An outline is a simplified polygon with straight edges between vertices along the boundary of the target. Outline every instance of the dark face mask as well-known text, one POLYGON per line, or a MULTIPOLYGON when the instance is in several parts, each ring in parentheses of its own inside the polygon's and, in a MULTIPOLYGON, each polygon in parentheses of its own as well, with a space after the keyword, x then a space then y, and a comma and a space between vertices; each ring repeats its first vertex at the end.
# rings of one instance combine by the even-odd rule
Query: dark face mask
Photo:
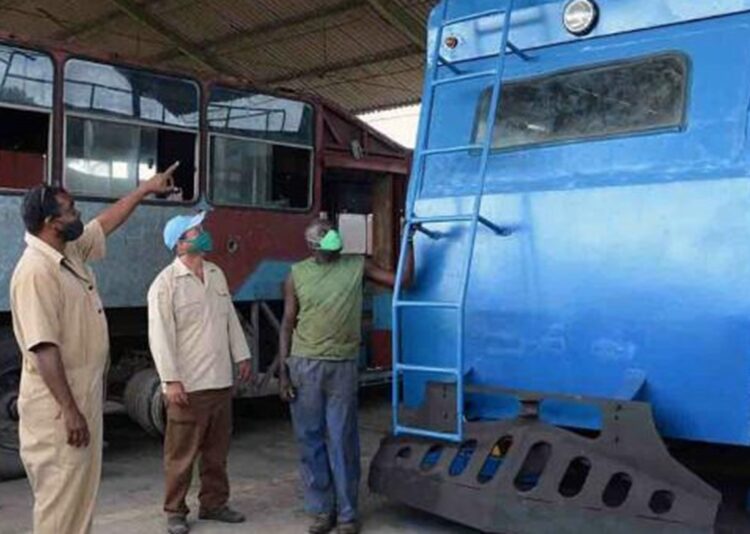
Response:
POLYGON ((61 231, 61 236, 65 242, 69 242, 77 240, 82 234, 84 230, 84 226, 80 218, 78 218, 74 221, 64 225, 61 231))

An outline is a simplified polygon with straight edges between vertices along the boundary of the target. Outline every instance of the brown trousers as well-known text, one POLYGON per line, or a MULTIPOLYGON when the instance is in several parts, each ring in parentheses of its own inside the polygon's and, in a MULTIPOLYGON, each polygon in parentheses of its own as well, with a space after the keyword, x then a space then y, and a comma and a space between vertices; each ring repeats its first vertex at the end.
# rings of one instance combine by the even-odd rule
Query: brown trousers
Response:
POLYGON ((231 411, 232 393, 231 388, 207 390, 188 393, 189 405, 185 407, 171 404, 167 406, 167 424, 164 445, 164 461, 166 484, 164 511, 170 514, 188 515, 189 511, 185 501, 191 482, 194 462, 200 455, 200 485, 199 502, 202 510, 214 510, 225 506, 229 497, 229 485, 227 473, 227 459, 230 441, 232 416, 231 411))

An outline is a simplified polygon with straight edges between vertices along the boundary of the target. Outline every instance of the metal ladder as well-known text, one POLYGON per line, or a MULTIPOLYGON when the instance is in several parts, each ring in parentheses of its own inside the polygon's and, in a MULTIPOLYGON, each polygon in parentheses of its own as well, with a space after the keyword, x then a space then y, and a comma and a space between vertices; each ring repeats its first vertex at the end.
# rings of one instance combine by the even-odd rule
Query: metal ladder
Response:
POLYGON ((522 52, 508 40, 513 0, 506 0, 506 8, 481 12, 468 16, 446 20, 448 0, 443 0, 440 30, 430 53, 430 64, 432 69, 425 87, 423 116, 429 121, 420 129, 412 172, 414 182, 412 192, 407 201, 408 209, 398 263, 392 308, 393 315, 392 338, 393 368, 392 395, 392 422, 394 435, 408 434, 457 442, 463 441, 464 389, 464 362, 465 350, 464 333, 466 300, 478 227, 480 223, 497 234, 506 235, 506 231, 480 215, 496 114, 502 89, 506 56, 515 53, 525 57, 522 52), (435 223, 469 223, 469 238, 461 278, 459 298, 454 302, 449 301, 403 300, 400 295, 409 235, 413 226, 429 235, 433 233, 421 227, 435 223), (488 113, 486 135, 481 143, 432 149, 427 148, 435 87, 481 78, 493 78, 492 94, 488 113), (420 217, 415 214, 415 206, 423 184, 427 157, 432 155, 465 152, 482 150, 477 187, 471 213, 420 217), (405 364, 401 360, 401 309, 412 307, 455 310, 456 316, 456 346, 455 367, 444 367, 405 364), (399 384, 406 373, 426 373, 452 377, 456 385, 456 428, 454 432, 443 432, 403 425, 399 421, 399 384), (450 25, 482 18, 489 16, 503 17, 502 35, 498 52, 489 57, 496 58, 494 68, 477 72, 438 79, 437 74, 439 61, 456 72, 452 65, 439 54, 445 28, 450 25))

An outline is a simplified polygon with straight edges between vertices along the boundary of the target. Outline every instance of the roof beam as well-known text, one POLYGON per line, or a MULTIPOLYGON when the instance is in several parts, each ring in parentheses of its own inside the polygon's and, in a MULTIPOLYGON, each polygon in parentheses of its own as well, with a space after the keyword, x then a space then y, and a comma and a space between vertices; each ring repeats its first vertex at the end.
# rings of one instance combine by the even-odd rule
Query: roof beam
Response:
MULTIPOLYGON (((117 8, 116 10, 107 12, 93 19, 74 24, 52 36, 52 40, 63 41, 68 41, 96 29, 99 29, 108 24, 126 16, 126 14, 117 8)), ((148 4, 148 8, 152 8, 157 4, 165 0, 152 0, 148 4)))
POLYGON ((417 55, 422 55, 422 51, 416 46, 412 44, 386 52, 327 64, 300 71, 290 73, 266 79, 260 80, 260 84, 271 85, 275 85, 299 79, 318 77, 318 78, 359 67, 367 66, 388 61, 396 60, 417 55))
MULTIPOLYGON (((216 49, 233 45, 251 37, 255 42, 279 30, 302 24, 309 23, 336 16, 363 6, 361 0, 345 0, 326 8, 310 10, 303 13, 279 19, 238 32, 212 39, 203 41, 197 44, 201 49, 206 50, 216 49)), ((180 54, 179 49, 175 48, 153 56, 147 60, 157 63, 172 60, 180 54)))
POLYGON ((392 0, 366 0, 369 5, 384 21, 397 30, 422 51, 426 51, 427 34, 423 24, 415 18, 404 8, 392 0))
POLYGON ((172 43, 179 52, 199 64, 215 73, 223 73, 245 78, 246 76, 222 65, 221 61, 206 50, 184 38, 164 23, 157 17, 132 0, 109 0, 121 11, 134 20, 165 38, 172 43))

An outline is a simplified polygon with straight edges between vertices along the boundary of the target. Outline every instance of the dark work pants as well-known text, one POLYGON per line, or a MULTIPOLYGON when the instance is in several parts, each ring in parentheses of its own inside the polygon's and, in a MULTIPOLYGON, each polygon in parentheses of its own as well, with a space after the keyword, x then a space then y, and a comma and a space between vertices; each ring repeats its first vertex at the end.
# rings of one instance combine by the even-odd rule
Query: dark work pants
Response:
POLYGON ((231 411, 232 395, 231 388, 215 390, 207 390, 188 393, 189 405, 185 407, 174 405, 167 405, 167 424, 164 445, 164 460, 166 491, 164 509, 169 514, 186 515, 189 511, 185 501, 191 482, 194 462, 200 455, 200 485, 199 502, 202 510, 214 510, 225 506, 229 497, 229 485, 227 473, 227 461, 231 432, 231 411))
POLYGON ((357 413, 358 369, 356 360, 327 360, 299 357, 292 357, 288 361, 291 382, 296 388, 296 399, 290 404, 294 429, 301 453, 301 464, 300 468, 306 509, 312 513, 328 513, 337 515, 339 523, 357 520, 357 506, 360 475, 360 452, 357 413))

